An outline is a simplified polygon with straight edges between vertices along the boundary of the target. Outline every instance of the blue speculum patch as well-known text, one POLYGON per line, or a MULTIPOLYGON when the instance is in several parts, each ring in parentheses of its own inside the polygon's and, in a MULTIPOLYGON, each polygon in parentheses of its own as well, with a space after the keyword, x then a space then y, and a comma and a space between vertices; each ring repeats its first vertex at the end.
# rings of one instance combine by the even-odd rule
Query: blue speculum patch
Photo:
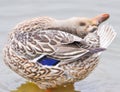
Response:
POLYGON ((37 62, 43 65, 53 66, 59 63, 60 61, 46 56, 42 57, 42 58, 37 60, 37 62))

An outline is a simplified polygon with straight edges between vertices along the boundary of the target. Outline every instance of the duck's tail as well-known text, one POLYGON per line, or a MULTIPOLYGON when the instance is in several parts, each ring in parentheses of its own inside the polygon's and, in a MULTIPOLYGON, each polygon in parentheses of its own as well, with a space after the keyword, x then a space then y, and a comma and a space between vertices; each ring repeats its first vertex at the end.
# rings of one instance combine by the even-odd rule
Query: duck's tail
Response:
POLYGON ((116 36, 116 33, 112 26, 106 25, 104 25, 100 28, 99 28, 97 32, 100 37, 100 47, 103 48, 107 48, 109 46, 116 36))

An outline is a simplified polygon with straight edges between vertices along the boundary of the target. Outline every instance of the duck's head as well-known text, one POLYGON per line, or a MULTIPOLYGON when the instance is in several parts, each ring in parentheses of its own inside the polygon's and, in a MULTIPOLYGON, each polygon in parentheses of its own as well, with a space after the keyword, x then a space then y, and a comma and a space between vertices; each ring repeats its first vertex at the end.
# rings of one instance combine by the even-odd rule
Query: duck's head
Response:
POLYGON ((64 21, 61 21, 63 22, 59 24, 62 24, 61 27, 64 31, 64 28, 67 32, 77 35, 83 38, 88 34, 88 33, 93 32, 97 29, 100 24, 109 18, 109 14, 103 14, 96 16, 92 18, 77 17, 75 17, 68 19, 64 21))

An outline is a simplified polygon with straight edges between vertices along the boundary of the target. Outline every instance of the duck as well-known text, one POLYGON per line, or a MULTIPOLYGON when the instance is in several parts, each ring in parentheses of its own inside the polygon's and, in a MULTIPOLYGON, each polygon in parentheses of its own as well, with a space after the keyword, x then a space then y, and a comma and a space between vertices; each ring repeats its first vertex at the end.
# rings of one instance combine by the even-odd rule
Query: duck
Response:
POLYGON ((47 90, 45 91, 47 92, 51 92, 49 89, 59 87, 57 86, 72 84, 78 81, 85 79, 94 69, 97 65, 99 61, 99 56, 103 50, 104 51, 109 46, 115 37, 116 33, 112 27, 108 25, 106 26, 99 27, 100 24, 105 21, 109 18, 109 14, 105 13, 106 14, 101 14, 92 18, 80 17, 74 17, 67 19, 63 20, 59 20, 54 18, 43 16, 44 17, 39 17, 26 20, 16 25, 8 35, 8 39, 5 46, 3 50, 4 60, 5 64, 11 69, 21 76, 30 81, 38 85, 39 88, 47 90))

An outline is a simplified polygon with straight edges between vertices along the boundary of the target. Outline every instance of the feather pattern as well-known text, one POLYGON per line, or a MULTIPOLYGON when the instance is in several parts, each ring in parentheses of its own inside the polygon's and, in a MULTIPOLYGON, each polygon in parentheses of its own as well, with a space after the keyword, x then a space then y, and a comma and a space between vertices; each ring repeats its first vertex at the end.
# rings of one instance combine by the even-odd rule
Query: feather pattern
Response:
MULTIPOLYGON (((67 25, 66 28, 63 24, 62 28, 58 28, 58 24, 56 27, 53 27, 53 22, 54 20, 56 24, 56 20, 51 18, 46 17, 42 18, 36 18, 29 21, 25 21, 17 25, 9 35, 8 42, 5 47, 4 50, 4 60, 5 62, 10 68, 23 77, 37 84, 40 88, 44 89, 51 88, 55 87, 59 85, 65 85, 69 83, 73 83, 79 80, 81 80, 88 76, 90 73, 96 66, 99 60, 99 56, 100 55, 96 54, 102 51, 111 43, 115 36, 115 32, 111 26, 104 26, 100 29, 96 31, 91 33, 91 32, 86 35, 84 34, 85 37, 80 38, 80 34, 78 34, 78 29, 76 32, 74 26, 72 29, 74 30, 71 30, 67 25), (41 63, 36 62, 45 56, 58 61, 60 61, 56 64, 51 66, 41 63)), ((53 60, 51 60, 52 64, 54 63, 53 60)), ((64 22, 61 23, 65 24, 64 22)), ((61 27, 60 23, 59 26, 61 27)))
POLYGON ((109 46, 116 36, 116 33, 112 26, 106 25, 104 25, 100 28, 99 28, 98 32, 97 32, 100 37, 100 46, 104 48, 107 48, 109 46), (99 32, 99 30, 100 30, 100 31, 99 32))

